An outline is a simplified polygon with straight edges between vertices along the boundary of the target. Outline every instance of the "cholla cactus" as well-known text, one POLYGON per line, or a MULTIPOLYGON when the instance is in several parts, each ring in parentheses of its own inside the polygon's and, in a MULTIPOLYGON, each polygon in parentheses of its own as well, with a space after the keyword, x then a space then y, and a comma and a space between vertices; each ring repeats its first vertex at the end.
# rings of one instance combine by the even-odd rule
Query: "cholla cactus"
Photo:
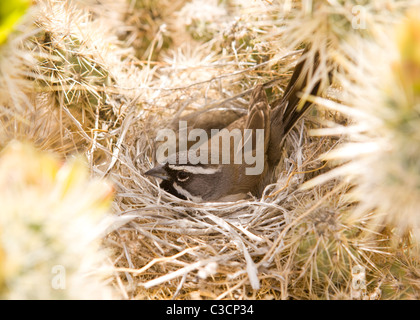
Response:
POLYGON ((106 29, 94 23, 87 12, 82 12, 72 1, 65 5, 57 1, 52 1, 48 3, 40 3, 39 15, 36 23, 42 31, 34 38, 35 46, 41 57, 37 70, 37 79, 42 91, 52 93, 54 102, 59 106, 65 105, 84 128, 88 129, 94 127, 95 116, 99 111, 108 112, 105 107, 109 108, 105 103, 106 95, 103 86, 113 84, 113 80, 101 54, 106 54, 106 45, 112 44, 112 39, 105 39, 106 29), (78 26, 84 26, 83 30, 78 26))
POLYGON ((213 39, 220 31, 220 23, 225 21, 228 14, 227 9, 224 3, 221 3, 215 0, 195 0, 183 6, 183 7, 177 14, 179 17, 179 21, 181 25, 185 26, 186 31, 190 34, 193 39, 201 41, 208 41, 213 39))
POLYGON ((420 183, 419 162, 420 149, 419 130, 420 91, 419 86, 420 63, 419 59, 420 43, 418 33, 420 22, 414 11, 399 25, 396 32, 390 32, 393 36, 383 39, 379 45, 372 43, 365 45, 365 54, 362 59, 356 60, 352 69, 357 81, 347 82, 347 92, 344 98, 352 108, 318 99, 318 102, 336 110, 344 112, 354 120, 354 125, 347 127, 338 127, 334 130, 320 130, 326 133, 343 133, 349 138, 350 142, 325 157, 331 159, 351 160, 346 164, 331 172, 326 176, 317 178, 318 182, 337 174, 342 174, 353 179, 357 187, 354 194, 361 203, 357 212, 361 215, 376 209, 372 225, 378 227, 388 222, 397 227, 400 234, 411 229, 420 237, 420 222, 418 211, 420 204, 420 183), (377 52, 385 53, 379 58, 377 52))
POLYGON ((279 47, 285 47, 293 50, 304 44, 311 49, 307 55, 313 58, 314 54, 319 54, 319 60, 320 66, 313 78, 321 79, 326 85, 329 81, 329 75, 337 73, 346 75, 350 72, 349 65, 354 61, 354 57, 349 54, 349 49, 359 45, 361 39, 373 39, 384 34, 384 27, 397 21, 404 9, 413 5, 416 1, 387 1, 375 0, 369 1, 361 0, 339 1, 309 0, 301 0, 297 1, 285 0, 286 1, 266 2, 264 12, 270 12, 273 23, 277 27, 270 31, 272 38, 275 34, 279 40, 279 47))
POLYGON ((19 111, 23 110, 29 105, 28 98, 25 91, 31 86, 31 82, 27 78, 27 72, 30 67, 34 65, 35 59, 23 49, 21 44, 23 39, 28 38, 33 30, 27 23, 28 17, 23 16, 28 8, 28 1, 17 1, 15 2, 2 2, 0 5, 0 90, 0 105, 4 106, 12 104, 19 111))
POLYGON ((353 206, 347 198, 349 183, 328 182, 318 189, 321 194, 325 194, 322 199, 301 200, 302 202, 293 212, 293 216, 288 217, 290 230, 284 235, 283 241, 278 248, 280 258, 283 262, 282 268, 288 271, 283 273, 287 276, 286 282, 290 287, 289 295, 303 299, 375 299, 376 286, 382 274, 375 266, 376 261, 382 260, 387 256, 386 247, 382 245, 380 238, 372 239, 370 233, 364 231, 364 226, 369 217, 360 217, 356 220, 352 214, 353 206))
MULTIPOLYGON (((37 7, 33 6, 28 9, 25 15, 18 20, 18 13, 22 13, 22 5, 25 1, 18 1, 14 2, 1 2, 2 15, 10 13, 11 17, 3 17, 2 22, 11 20, 15 21, 13 32, 6 34, 6 29, 4 25, 0 27, 5 40, 0 46, 0 148, 4 147, 8 142, 14 139, 25 139, 30 140, 41 147, 49 146, 50 149, 66 149, 70 146, 74 148, 72 141, 66 145, 64 135, 59 136, 61 124, 58 120, 57 115, 48 108, 39 108, 38 104, 45 98, 34 94, 34 82, 30 79, 35 76, 34 70, 40 57, 32 49, 28 44, 36 32, 32 20, 37 12, 37 7), (4 12, 5 6, 11 8, 15 4, 21 5, 10 12, 4 12)), ((10 24, 7 31, 12 31, 10 24)))
POLYGON ((29 73, 35 87, 33 101, 37 112, 32 116, 39 118, 42 113, 56 121, 50 126, 56 129, 31 135, 27 131, 33 131, 34 124, 20 136, 48 137, 47 139, 34 142, 44 149, 54 150, 66 155, 75 151, 87 153, 91 166, 97 159, 107 160, 110 154, 106 149, 112 149, 115 139, 115 135, 112 129, 118 128, 125 117, 128 108, 134 108, 140 93, 140 87, 148 83, 153 73, 148 67, 140 68, 132 58, 133 50, 122 45, 118 38, 119 33, 124 27, 122 20, 127 4, 122 0, 118 9, 111 13, 108 7, 89 2, 45 0, 37 3, 37 14, 34 23, 39 31, 24 43, 27 54, 35 57, 36 61, 29 73))
POLYGON ((4 299, 58 299, 109 298, 113 295, 111 289, 105 285, 105 276, 111 270, 106 265, 106 255, 100 248, 99 238, 105 231, 112 221, 107 214, 112 197, 112 188, 103 181, 90 180, 84 164, 80 159, 69 161, 62 165, 52 154, 38 152, 29 145, 13 142, 2 151, 0 163, 0 200, 2 204, 0 218, 0 297, 4 299))
POLYGON ((173 33, 177 27, 173 22, 176 12, 187 0, 178 0, 174 1, 168 0, 125 0, 126 4, 126 9, 124 15, 124 19, 126 23, 126 27, 122 31, 120 36, 124 41, 127 46, 134 48, 136 57, 142 60, 156 61, 164 50, 169 48, 173 42, 173 33))

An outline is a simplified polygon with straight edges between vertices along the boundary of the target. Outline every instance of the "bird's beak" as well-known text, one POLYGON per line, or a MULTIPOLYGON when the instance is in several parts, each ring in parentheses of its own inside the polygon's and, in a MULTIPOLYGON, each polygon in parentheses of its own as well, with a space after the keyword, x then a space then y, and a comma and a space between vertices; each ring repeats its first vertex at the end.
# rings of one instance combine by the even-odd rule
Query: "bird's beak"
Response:
POLYGON ((145 175, 147 175, 159 178, 163 180, 168 180, 169 178, 169 177, 166 172, 163 165, 159 165, 157 166, 146 172, 145 171, 145 175))

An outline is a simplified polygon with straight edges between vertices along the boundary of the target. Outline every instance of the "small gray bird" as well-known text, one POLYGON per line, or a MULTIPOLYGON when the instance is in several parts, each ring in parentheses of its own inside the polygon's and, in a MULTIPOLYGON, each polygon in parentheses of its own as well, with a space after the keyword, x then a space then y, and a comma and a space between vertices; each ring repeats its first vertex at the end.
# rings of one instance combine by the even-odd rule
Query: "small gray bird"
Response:
MULTIPOLYGON (((301 101, 299 94, 307 90, 306 86, 314 73, 318 65, 318 57, 316 54, 314 61, 309 62, 305 59, 301 60, 297 65, 283 96, 272 103, 273 109, 269 106, 263 85, 258 85, 252 92, 248 114, 234 121, 218 134, 211 137, 207 143, 206 148, 209 157, 206 163, 195 163, 179 161, 186 158, 185 151, 169 155, 165 164, 160 164, 144 174, 162 179, 160 186, 166 191, 182 199, 189 199, 196 202, 211 202, 234 201, 246 198, 250 193, 259 197, 267 184, 281 157, 281 147, 287 135, 296 123, 310 107, 311 103, 307 101, 301 101), (210 155, 215 148, 212 143, 215 139, 222 140, 224 135, 228 134, 237 128, 242 134, 242 139, 239 145, 230 149, 230 163, 225 163, 221 161, 211 162, 210 155), (244 161, 233 162, 236 153, 243 151, 242 160, 244 160, 247 138, 253 149, 247 151, 251 157, 262 156, 257 152, 262 152, 263 160, 263 169, 257 174, 247 174, 248 170, 255 166, 244 161), (263 129, 264 135, 258 140, 257 129, 263 129), (245 129, 253 134, 246 136, 245 129)), ((309 92, 313 95, 318 94, 320 82, 316 80, 309 92)), ((223 153, 219 142, 218 151, 219 156, 223 153)), ((304 55, 309 49, 305 49, 304 55)))

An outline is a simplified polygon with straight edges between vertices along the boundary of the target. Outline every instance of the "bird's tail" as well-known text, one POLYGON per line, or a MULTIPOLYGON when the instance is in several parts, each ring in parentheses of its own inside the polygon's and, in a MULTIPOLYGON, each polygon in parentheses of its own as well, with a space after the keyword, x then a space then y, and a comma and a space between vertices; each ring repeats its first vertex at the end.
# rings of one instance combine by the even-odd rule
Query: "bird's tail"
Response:
POLYGON ((318 95, 321 87, 321 77, 317 72, 319 65, 319 54, 309 55, 310 48, 308 46, 302 54, 301 58, 296 67, 282 97, 272 103, 270 138, 270 145, 268 153, 270 163, 277 163, 280 158, 280 149, 284 139, 299 119, 302 117, 313 103, 305 99, 308 95, 318 95))

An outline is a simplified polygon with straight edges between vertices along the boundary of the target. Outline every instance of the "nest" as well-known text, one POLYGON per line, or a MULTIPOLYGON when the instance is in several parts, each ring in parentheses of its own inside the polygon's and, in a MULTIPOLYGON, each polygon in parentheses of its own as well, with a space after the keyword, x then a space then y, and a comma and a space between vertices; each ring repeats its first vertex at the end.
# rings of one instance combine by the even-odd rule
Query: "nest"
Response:
MULTIPOLYGON (((250 67, 242 67, 230 57, 216 56, 207 61, 198 58, 199 65, 180 67, 176 62, 159 70, 159 77, 173 84, 164 87, 159 80, 145 90, 151 92, 153 99, 133 103, 119 130, 117 137, 118 153, 107 164, 106 174, 116 186, 115 213, 132 220, 105 238, 105 245, 114 250, 117 282, 124 298, 151 299, 276 299, 290 297, 287 287, 300 276, 299 266, 283 266, 281 252, 286 260, 290 253, 282 238, 290 231, 292 221, 301 216, 307 216, 312 219, 310 212, 328 209, 334 194, 342 194, 348 186, 335 181, 305 192, 299 188, 304 182, 325 171, 329 166, 318 158, 339 142, 336 138, 311 137, 307 130, 320 127, 318 116, 334 118, 328 112, 314 108, 290 133, 284 146, 282 158, 276 172, 274 184, 267 186, 262 199, 251 199, 230 203, 209 203, 199 204, 174 197, 160 189, 157 180, 143 175, 155 164, 156 137, 160 129, 170 127, 181 117, 195 118, 197 114, 212 112, 216 114, 230 110, 243 114, 247 112, 249 93, 256 84, 276 79, 276 83, 271 90, 271 100, 279 98, 288 82, 299 52, 287 50, 283 58, 277 60, 274 68, 265 63, 255 63, 250 67), (176 82, 181 78, 190 79, 186 85, 180 85, 176 82)), ((341 204, 333 204, 336 217, 348 205, 345 201, 341 204)), ((199 50, 209 50, 205 45, 199 50)), ((200 54, 198 49, 191 54, 200 54)))
MULTIPOLYGON (((143 121, 129 120, 126 138, 120 147, 119 160, 108 173, 117 187, 115 206, 118 214, 133 217, 131 221, 108 237, 105 242, 117 251, 116 265, 122 283, 126 283, 123 294, 127 297, 162 299, 211 298, 284 298, 285 281, 294 274, 291 269, 279 270, 275 260, 284 245, 281 240, 289 225, 297 216, 316 209, 315 205, 325 193, 330 192, 338 186, 334 183, 310 191, 303 191, 298 188, 306 180, 325 169, 318 156, 337 142, 308 137, 306 123, 311 124, 308 120, 302 121, 290 135, 285 146, 284 156, 276 174, 277 182, 267 187, 263 199, 253 199, 229 203, 197 203, 181 200, 163 191, 155 180, 143 175, 153 164, 153 128, 158 128, 162 120, 153 113, 143 121)), ((333 192, 340 192, 342 186, 333 192)))

